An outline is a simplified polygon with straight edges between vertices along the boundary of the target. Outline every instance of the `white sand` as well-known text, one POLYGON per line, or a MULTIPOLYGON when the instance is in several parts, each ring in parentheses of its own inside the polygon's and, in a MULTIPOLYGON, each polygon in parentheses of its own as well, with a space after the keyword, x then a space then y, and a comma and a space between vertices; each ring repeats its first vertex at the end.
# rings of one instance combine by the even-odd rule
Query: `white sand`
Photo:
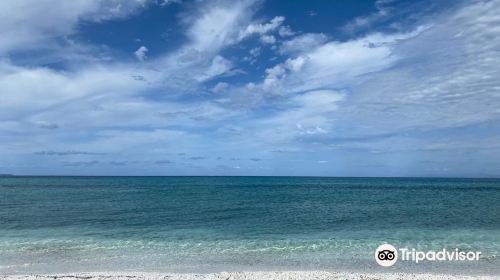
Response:
POLYGON ((401 279, 434 280, 451 280, 480 279, 487 280, 500 279, 500 276, 460 276, 427 274, 395 273, 371 273, 367 274, 359 273, 340 273, 321 271, 282 271, 280 272, 227 272, 200 274, 166 274, 144 273, 127 273, 123 272, 109 273, 77 273, 42 275, 8 275, 0 276, 0 280, 19 280, 23 279, 36 280, 56 279, 59 280, 79 280, 77 279, 92 280, 116 279, 123 280, 145 279, 192 280, 213 280, 217 279, 230 280, 244 279, 247 280, 262 280, 266 279, 289 280, 303 280, 312 279, 316 280, 337 279, 355 280, 353 279, 366 280, 384 279, 391 280, 401 279))

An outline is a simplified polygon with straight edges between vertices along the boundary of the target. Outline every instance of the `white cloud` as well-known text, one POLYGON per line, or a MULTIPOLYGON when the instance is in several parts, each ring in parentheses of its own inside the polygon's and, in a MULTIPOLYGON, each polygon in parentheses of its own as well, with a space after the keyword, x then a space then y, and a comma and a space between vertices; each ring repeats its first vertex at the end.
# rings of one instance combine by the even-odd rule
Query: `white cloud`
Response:
POLYGON ((229 88, 229 84, 224 82, 220 82, 218 83, 214 86, 212 90, 217 93, 221 93, 224 92, 229 88))
MULTIPOLYGON (((253 2, 247 1, 235 3, 229 2, 198 6, 199 12, 196 17, 186 19, 188 42, 180 48, 146 64, 104 63, 98 60, 92 63, 77 64, 66 71, 37 66, 29 67, 20 66, 7 59, 0 60, 0 136, 3 144, 0 151, 4 159, 14 164, 29 160, 30 156, 21 155, 42 148, 46 149, 83 150, 111 153, 109 160, 113 159, 111 154, 118 153, 131 159, 152 156, 142 150, 146 145, 150 152, 166 153, 169 149, 167 143, 176 143, 177 147, 192 151, 206 151, 213 144, 199 138, 198 134, 187 132, 198 128, 213 127, 214 132, 221 122, 238 115, 241 111, 225 109, 224 102, 194 100, 190 103, 177 97, 184 93, 196 94, 203 89, 203 82, 217 76, 238 72, 231 61, 218 54, 222 49, 234 43, 239 31, 247 26, 253 11, 248 8, 253 2), (154 90, 155 95, 164 97, 150 99, 143 94, 154 90), (174 130, 163 127, 176 126, 174 130)), ((112 12, 87 16, 95 11, 95 6, 75 11, 66 6, 74 15, 66 21, 56 18, 47 24, 47 31, 55 24, 65 23, 65 28, 48 33, 36 26, 36 22, 25 23, 29 30, 24 38, 36 48, 41 44, 57 41, 52 39, 72 34, 81 20, 104 20, 112 16, 122 16, 119 6, 109 7, 112 12), (44 35, 38 38, 27 36, 38 32, 44 35)), ((8 42, 15 42, 4 49, 10 51, 20 46, 17 37, 8 42)), ((136 54, 139 59, 145 59, 146 49, 141 47, 136 54)), ((54 166, 54 163, 40 162, 38 164, 54 166)), ((91 162, 75 158, 74 162, 91 162)))
POLYGON ((37 48, 42 44, 55 44, 51 40, 58 37, 72 34, 76 29, 78 22, 83 20, 92 21, 102 21, 126 16, 139 10, 149 3, 145 0, 123 1, 117 0, 81 0, 65 1, 51 0, 29 1, 24 0, 14 1, 8 0, 0 2, 0 34, 2 34, 2 40, 0 40, 0 53, 5 53, 22 50, 37 48))
POLYGON ((249 7, 254 3, 250 1, 242 1, 220 6, 207 5, 208 9, 203 11, 199 18, 196 18, 189 29, 188 34, 191 40, 190 47, 200 52, 207 52, 216 51, 225 46, 234 43, 234 41, 238 31, 247 23, 251 14, 249 7))
POLYGON ((258 92, 271 95, 262 104, 272 102, 273 106, 282 109, 278 113, 248 124, 246 132, 271 145, 278 143, 282 146, 297 148, 301 146, 310 148, 311 141, 325 144, 335 140, 335 135, 339 134, 346 139, 353 139, 340 146, 324 146, 333 149, 359 149, 386 150, 395 145, 402 149, 428 146, 434 139, 413 139, 411 143, 397 140, 400 135, 415 131, 429 131, 496 122, 500 119, 500 83, 494 78, 500 75, 495 58, 499 57, 500 41, 491 38, 500 38, 500 30, 494 26, 500 21, 497 1, 477 3, 465 6, 411 32, 390 34, 376 33, 346 42, 325 42, 315 46, 304 48, 293 57, 266 70, 266 75, 261 84, 250 83, 244 88, 249 92, 258 92), (340 98, 332 92, 320 90, 345 87, 340 98), (302 143, 295 141, 305 136, 315 138, 302 143))
MULTIPOLYGON (((493 147, 477 134, 496 135, 498 127, 494 124, 500 122, 500 81, 495 77, 499 77, 500 39, 500 29, 495 28, 500 21, 498 1, 475 3, 446 14, 433 22, 411 33, 397 34, 373 34, 356 40, 344 42, 329 42, 300 54, 294 59, 290 59, 267 70, 262 86, 270 93, 288 93, 284 99, 290 101, 288 109, 270 118, 272 125, 263 125, 265 134, 284 145, 301 145, 295 139, 302 137, 311 137, 301 147, 311 149, 311 142, 320 143, 314 147, 339 150, 357 149, 379 153, 398 151, 399 156, 405 151, 419 157, 448 145, 451 139, 457 138, 461 145, 452 145, 444 154, 462 151, 479 161, 486 159, 492 161, 499 156, 500 146, 493 147), (311 101, 299 93, 316 88, 347 88, 341 103, 334 103, 336 110, 327 110, 328 99, 323 99, 321 94, 313 94, 311 101), (480 151, 484 147, 492 152, 489 156, 480 151)), ((465 160, 462 164, 471 167, 465 160)), ((437 157, 439 152, 432 152, 437 157)))
POLYGON ((177 4, 182 3, 182 0, 161 0, 160 2, 160 6, 168 6, 168 5, 176 3, 177 4))
MULTIPOLYGON (((16 66, 10 61, 5 59, 0 62, 0 109, 0 118, 29 116, 51 108, 72 102, 81 102, 86 99, 90 100, 104 96, 127 95, 136 95, 147 89, 162 88, 160 91, 179 93, 193 91, 200 87, 200 83, 216 76, 234 71, 232 62, 218 54, 220 50, 232 42, 242 28, 248 24, 251 13, 248 8, 253 2, 247 1, 233 4, 207 5, 200 7, 200 16, 192 19, 187 31, 190 41, 178 50, 152 61, 146 67, 132 64, 124 64, 104 66, 103 62, 78 64, 70 71, 60 71, 42 67, 26 67, 16 66), (156 68, 152 71, 149 67, 156 68)), ((41 34, 40 40, 47 40, 72 33, 80 20, 103 20, 114 17, 120 17, 133 12, 147 4, 147 1, 73 1, 70 4, 65 2, 59 5, 47 0, 38 2, 30 6, 22 0, 8 5, 4 1, 0 5, 9 6, 0 10, 7 15, 15 14, 15 16, 0 19, 0 22, 21 22, 22 26, 13 29, 18 33, 25 29, 32 33, 41 34), (51 12, 52 16, 40 11, 51 5, 57 6, 51 12), (40 17, 29 16, 29 13, 40 13, 40 17), (22 13, 6 12, 18 8, 22 13), (49 35, 44 33, 45 28, 54 32, 49 35), (20 20, 26 18, 25 24, 20 20)), ((146 58, 147 48, 143 45, 134 53, 140 61, 146 58)), ((4 37, 1 42, 17 44, 16 38, 4 37)), ((42 42, 29 36, 32 43, 39 42, 32 46, 37 46, 42 42)))
MULTIPOLYGON (((0 136, 2 161, 14 164, 38 163, 25 155, 38 150, 86 151, 117 154, 104 156, 99 162, 109 162, 117 155, 126 155, 130 160, 171 153, 173 147, 207 157, 211 155, 233 153, 238 156, 255 151, 287 150, 295 153, 318 152, 318 162, 335 152, 357 149, 367 154, 379 154, 444 150, 471 150, 483 147, 489 152, 475 153, 493 162, 498 155, 498 137, 490 135, 480 139, 484 133, 496 134, 495 128, 483 130, 480 126, 496 124, 500 119, 500 69, 500 39, 498 1, 470 3, 433 19, 432 24, 409 33, 376 33, 343 42, 329 41, 323 34, 303 34, 295 37, 283 27, 284 18, 278 17, 266 23, 252 23, 252 2, 219 2, 198 6, 196 16, 186 16, 184 23, 187 42, 178 49, 151 59, 146 63, 109 63, 97 58, 64 70, 39 66, 34 62, 29 67, 5 58, 0 61, 0 136), (269 37, 281 54, 289 56, 265 70, 264 77, 240 87, 229 80, 219 81, 214 79, 239 72, 236 58, 220 55, 223 50, 251 36, 261 40, 269 37), (463 126, 472 126, 474 131, 467 136, 459 135, 460 139, 426 138, 417 133, 454 129, 463 126)), ((13 24, 16 18, 0 19, 1 27, 10 26, 0 44, 2 54, 13 52, 30 44, 38 48, 42 44, 51 44, 76 30, 79 22, 88 20, 99 21, 139 11, 146 2, 128 2, 122 6, 104 5, 102 1, 75 1, 61 4, 66 9, 75 8, 64 15, 57 6, 53 12, 55 20, 44 14, 29 24, 22 21, 16 32, 13 24), (61 21, 65 26, 52 26, 61 21)), ((94 162, 83 155, 74 155, 72 162, 94 162)), ((249 58, 256 59, 261 51, 260 47, 249 49, 249 58)), ((144 60, 146 53, 144 48, 137 57, 144 60)), ((32 14, 23 10, 22 18, 32 14)), ((93 56, 94 51, 83 54, 93 56)))
POLYGON ((147 54, 148 50, 147 47, 143 46, 140 46, 134 53, 134 54, 139 61, 143 61, 147 58, 147 54))
MULTIPOLYGON (((264 89, 278 94, 298 92, 328 87, 339 88, 348 87, 363 80, 364 75, 388 68, 397 61, 397 56, 392 50, 395 44, 403 40, 414 37, 423 31, 418 28, 415 32, 387 35, 376 33, 355 40, 344 42, 331 41, 315 47, 309 48, 305 47, 303 52, 299 53, 296 57, 266 70, 267 75, 263 83, 264 89)), ((296 42, 301 42, 304 38, 299 38, 296 42)), ((296 43, 295 46, 300 45, 300 43, 296 43)))
POLYGON ((266 35, 266 34, 275 30, 281 26, 285 19, 285 18, 281 16, 277 16, 270 20, 270 22, 263 24, 251 24, 247 26, 244 30, 240 31, 238 38, 238 40, 242 40, 256 34, 261 36, 266 35))
POLYGON ((262 35, 259 39, 262 43, 269 44, 275 44, 276 42, 276 38, 272 35, 262 35))
POLYGON ((285 108, 273 116, 263 119, 257 120, 253 128, 251 133, 261 141, 269 144, 282 143, 292 144, 297 137, 308 135, 322 135, 326 134, 333 128, 334 122, 331 116, 339 107, 339 103, 344 100, 345 94, 341 92, 330 90, 316 90, 293 96, 287 101, 285 108))
POLYGON ((251 56, 255 57, 259 56, 261 52, 261 48, 260 47, 256 47, 256 48, 251 49, 249 52, 251 56))
POLYGON ((373 128, 380 131, 397 131, 405 129, 433 129, 458 127, 500 120, 499 106, 500 102, 500 83, 496 77, 500 76, 500 70, 496 65, 500 64, 500 39, 500 29, 495 28, 500 21, 498 1, 473 3, 443 17, 419 36, 402 42, 393 48, 393 53, 400 57, 399 61, 392 69, 372 75, 369 80, 354 87, 352 92, 357 96, 356 101, 350 107, 364 123, 371 119, 378 119, 380 127, 373 128))
POLYGON ((186 30, 189 40, 187 43, 177 50, 151 63, 156 69, 160 69, 164 76, 163 84, 171 87, 176 91, 195 90, 199 83, 221 75, 229 75, 237 73, 234 67, 233 62, 219 54, 221 50, 232 45, 236 42, 238 31, 248 24, 252 14, 252 9, 249 8, 255 3, 252 1, 240 1, 238 2, 230 2, 219 5, 212 5, 208 4, 198 8, 201 10, 196 13, 197 17, 188 17, 185 23, 190 26, 186 30))
POLYGON ((344 98, 344 94, 335 91, 327 90, 316 90, 292 97, 292 102, 300 105, 301 107, 314 108, 315 111, 321 112, 325 111, 329 111, 336 108, 336 103, 340 101, 344 98))
POLYGON ((328 38, 325 34, 321 33, 305 33, 307 34, 300 35, 293 38, 282 43, 278 51, 282 54, 298 54, 307 52, 325 43, 328 38))
POLYGON ((377 0, 375 3, 376 12, 373 13, 367 16, 358 17, 351 21, 343 27, 343 30, 350 33, 360 30, 368 28, 372 25, 381 20, 389 16, 393 9, 390 5, 392 1, 381 0, 377 0))
POLYGON ((9 118, 26 116, 44 110, 49 109, 59 104, 64 104, 67 102, 80 100, 83 98, 90 98, 101 95, 126 94, 133 94, 137 91, 147 87, 145 83, 135 80, 131 76, 131 70, 118 67, 108 67, 98 66, 82 70, 75 73, 61 72, 45 68, 23 68, 4 63, 0 63, 0 118, 9 118))
POLYGON ((287 37, 292 36, 296 34, 289 26, 280 26, 278 32, 281 37, 287 37))
POLYGON ((201 82, 210 79, 228 72, 233 66, 231 62, 223 57, 219 55, 218 55, 214 57, 209 66, 205 71, 195 78, 197 79, 197 80, 201 82))

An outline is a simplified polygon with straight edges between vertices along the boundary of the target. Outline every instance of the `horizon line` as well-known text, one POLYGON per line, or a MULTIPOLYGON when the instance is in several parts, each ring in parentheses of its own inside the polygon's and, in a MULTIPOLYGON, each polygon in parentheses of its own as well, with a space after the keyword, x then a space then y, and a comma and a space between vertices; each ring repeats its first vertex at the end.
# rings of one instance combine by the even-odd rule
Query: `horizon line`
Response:
POLYGON ((301 175, 53 175, 55 174, 47 175, 39 175, 33 174, 27 175, 5 174, 0 174, 0 178, 19 177, 283 177, 306 178, 378 178, 409 179, 413 178, 418 179, 495 179, 499 180, 500 177, 459 177, 437 176, 343 176, 301 175))

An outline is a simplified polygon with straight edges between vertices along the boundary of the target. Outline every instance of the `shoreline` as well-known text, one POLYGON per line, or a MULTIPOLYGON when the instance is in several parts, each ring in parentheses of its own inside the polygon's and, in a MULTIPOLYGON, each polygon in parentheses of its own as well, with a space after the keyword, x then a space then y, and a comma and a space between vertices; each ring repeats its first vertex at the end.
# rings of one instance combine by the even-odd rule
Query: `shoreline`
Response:
POLYGON ((50 279, 69 280, 78 280, 82 279, 89 280, 116 279, 120 280, 125 279, 146 279, 157 280, 161 279, 178 280, 217 280, 221 279, 230 280, 262 280, 266 279, 289 280, 301 280, 306 279, 323 280, 332 279, 361 280, 379 280, 386 279, 390 280, 409 279, 449 280, 469 280, 473 279, 490 280, 498 279, 498 276, 492 275, 477 275, 479 276, 467 275, 437 274, 427 273, 397 273, 393 272, 379 273, 333 272, 316 270, 318 271, 252 271, 230 272, 204 273, 164 273, 142 272, 99 272, 77 273, 34 274, 6 275, 0 275, 0 280, 19 280, 24 279, 35 280, 46 280, 50 279))

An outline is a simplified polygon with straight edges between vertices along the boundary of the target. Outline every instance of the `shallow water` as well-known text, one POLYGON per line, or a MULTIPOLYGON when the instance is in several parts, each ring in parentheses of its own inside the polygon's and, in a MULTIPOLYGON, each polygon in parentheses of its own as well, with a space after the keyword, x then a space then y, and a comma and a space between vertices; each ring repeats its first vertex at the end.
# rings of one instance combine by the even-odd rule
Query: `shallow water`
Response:
POLYGON ((420 271, 493 274, 500 274, 500 180, 487 179, 334 178, 267 177, 0 177, 0 273, 12 273, 129 270, 134 271, 189 272, 231 270, 312 269, 370 271, 420 271), (426 250, 455 249, 481 251, 483 257, 477 262, 426 262, 419 264, 398 261, 392 268, 381 268, 375 263, 373 255, 376 247, 386 242, 395 246, 426 250))

